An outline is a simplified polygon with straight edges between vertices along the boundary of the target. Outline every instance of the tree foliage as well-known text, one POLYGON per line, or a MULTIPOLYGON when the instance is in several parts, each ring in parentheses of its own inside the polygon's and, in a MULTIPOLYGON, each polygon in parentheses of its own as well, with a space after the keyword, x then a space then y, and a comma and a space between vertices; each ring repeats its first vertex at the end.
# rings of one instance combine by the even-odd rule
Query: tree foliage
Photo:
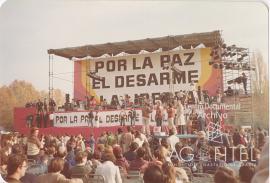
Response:
POLYGON ((252 65, 255 66, 255 73, 253 76, 252 81, 253 97, 252 101, 253 105, 252 110, 253 110, 254 122, 256 126, 267 128, 269 127, 268 123, 269 119, 269 103, 268 105, 269 97, 269 88, 268 67, 267 63, 263 61, 263 57, 260 53, 256 53, 252 56, 251 61, 252 65))
MULTIPOLYGON (((1 86, 0 89, 0 126, 2 126, 6 128, 12 128, 13 120, 13 115, 14 107, 24 107, 27 102, 35 102, 39 99, 43 100, 44 98, 48 98, 48 92, 44 91, 38 91, 31 83, 24 81, 14 80, 10 85, 6 86, 1 86)), ((57 89, 55 90, 54 91, 54 98, 56 101, 57 105, 63 104, 64 98, 63 92, 61 90, 57 89)))

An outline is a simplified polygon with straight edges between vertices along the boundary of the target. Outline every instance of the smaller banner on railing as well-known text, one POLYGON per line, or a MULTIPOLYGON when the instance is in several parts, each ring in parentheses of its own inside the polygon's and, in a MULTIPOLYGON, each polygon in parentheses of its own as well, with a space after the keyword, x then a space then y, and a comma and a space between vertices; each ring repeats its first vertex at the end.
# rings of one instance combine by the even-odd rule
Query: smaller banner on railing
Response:
POLYGON ((141 125, 142 119, 142 113, 139 109, 134 112, 131 111, 133 110, 125 110, 103 111, 93 111, 92 115, 87 112, 88 111, 82 112, 76 112, 58 113, 54 113, 54 127, 78 127, 87 126, 92 127, 90 126, 99 127, 104 127, 119 126, 122 119, 122 122, 126 125, 131 125, 131 120, 135 120, 135 125, 141 125))

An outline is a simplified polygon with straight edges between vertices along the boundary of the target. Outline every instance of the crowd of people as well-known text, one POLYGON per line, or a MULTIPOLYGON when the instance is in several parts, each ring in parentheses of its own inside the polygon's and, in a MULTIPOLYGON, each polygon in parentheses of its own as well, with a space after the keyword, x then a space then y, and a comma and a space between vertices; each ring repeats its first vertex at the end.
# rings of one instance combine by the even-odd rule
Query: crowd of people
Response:
POLYGON ((35 127, 31 127, 31 134, 27 137, 17 133, 1 134, 1 159, 0 172, 5 181, 13 183, 21 182, 25 183, 36 182, 42 183, 61 182, 89 182, 96 176, 104 177, 105 183, 112 183, 131 182, 136 172, 136 180, 146 183, 168 183, 193 182, 199 177, 208 177, 209 182, 222 183, 231 183, 237 182, 246 183, 250 182, 254 183, 266 181, 268 178, 268 150, 267 133, 260 128, 253 134, 254 138, 249 138, 250 132, 243 129, 233 131, 232 135, 228 135, 229 139, 228 144, 211 144, 204 131, 197 132, 195 138, 179 138, 174 129, 169 129, 169 136, 161 138, 154 135, 152 130, 149 135, 142 133, 142 129, 136 130, 129 126, 118 128, 117 132, 103 132, 100 136, 95 138, 92 133, 87 137, 83 137, 80 133, 76 136, 67 135, 57 136, 39 134, 39 129, 35 127))

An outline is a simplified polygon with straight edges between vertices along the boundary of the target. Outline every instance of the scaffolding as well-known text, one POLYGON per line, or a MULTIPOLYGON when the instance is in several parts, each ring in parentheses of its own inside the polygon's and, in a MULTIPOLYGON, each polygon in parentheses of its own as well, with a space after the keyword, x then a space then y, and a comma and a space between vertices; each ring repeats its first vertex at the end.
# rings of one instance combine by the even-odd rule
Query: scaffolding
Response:
POLYGON ((224 46, 220 48, 221 60, 222 65, 219 65, 220 69, 222 69, 223 75, 223 92, 227 91, 229 87, 233 90, 233 96, 226 96, 223 101, 227 104, 241 105, 239 110, 228 111, 228 119, 224 122, 239 126, 251 126, 254 130, 253 103, 253 94, 252 83, 253 67, 251 66, 250 55, 249 49, 237 47, 234 45, 227 47, 224 46))

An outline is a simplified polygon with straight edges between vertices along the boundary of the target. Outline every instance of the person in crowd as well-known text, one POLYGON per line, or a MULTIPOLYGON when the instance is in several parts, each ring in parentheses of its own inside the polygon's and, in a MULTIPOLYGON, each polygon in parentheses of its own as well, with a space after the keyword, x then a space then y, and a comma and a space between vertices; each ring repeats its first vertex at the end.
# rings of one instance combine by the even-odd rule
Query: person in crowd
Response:
POLYGON ((241 183, 251 183, 252 177, 254 176, 255 172, 255 165, 251 163, 245 162, 247 163, 243 163, 239 170, 239 176, 241 183))
POLYGON ((23 148, 24 147, 19 144, 17 143, 12 146, 12 150, 11 153, 14 154, 25 154, 25 149, 23 148))
POLYGON ((137 155, 136 150, 137 150, 139 145, 135 142, 133 142, 130 144, 129 151, 125 152, 124 155, 124 156, 129 162, 135 160, 137 155))
POLYGON ((247 142, 246 133, 245 131, 242 127, 239 132, 240 138, 239 144, 241 144, 245 146, 247 146, 248 140, 247 142))
POLYGON ((93 154, 91 159, 92 165, 92 172, 94 173, 96 169, 100 164, 101 166, 101 152, 97 150, 95 150, 93 154))
POLYGON ((140 172, 144 172, 145 168, 148 166, 148 162, 143 159, 145 154, 145 150, 141 147, 137 149, 137 154, 136 159, 130 162, 130 166, 129 169, 132 170, 139 170, 140 172))
POLYGON ((257 146, 260 151, 262 148, 265 143, 265 136, 261 128, 259 127, 258 127, 256 132, 257 136, 256 134, 257 142, 257 146))
POLYGON ((48 167, 48 173, 46 174, 41 175, 37 177, 36 182, 41 183, 83 183, 82 179, 68 179, 63 175, 59 172, 63 171, 64 165, 64 160, 61 158, 54 158, 50 163, 48 167))
POLYGON ((70 144, 67 144, 66 147, 67 151, 67 155, 66 155, 65 159, 69 165, 69 167, 75 166, 75 159, 74 146, 76 145, 72 146, 71 142, 70 144))
POLYGON ((107 136, 106 132, 102 132, 100 135, 100 136, 97 141, 98 141, 98 144, 105 144, 103 145, 107 144, 107 136))
POLYGON ((41 141, 38 139, 39 129, 35 127, 33 127, 30 132, 31 134, 27 141, 27 155, 28 159, 38 160, 38 156, 40 151, 40 147, 41 149, 43 145, 42 143, 43 139, 41 141))
POLYGON ((251 147, 248 151, 248 155, 249 159, 248 161, 256 165, 257 165, 260 158, 260 153, 261 153, 259 149, 254 147, 252 149, 251 147))
POLYGON ((234 157, 232 158, 236 158, 232 162, 227 164, 227 166, 233 170, 234 170, 235 174, 238 175, 240 167, 241 167, 243 161, 247 161, 248 159, 248 153, 246 148, 244 147, 246 146, 238 145, 234 152, 234 157))
POLYGON ((117 130, 116 141, 117 139, 117 144, 121 145, 119 144, 121 144, 121 140, 123 133, 123 129, 122 128, 118 128, 117 130))
POLYGON ((219 167, 215 173, 214 178, 214 182, 217 183, 236 183, 238 182, 233 170, 229 169, 231 168, 223 167, 219 167))
POLYGON ((136 142, 139 146, 140 148, 144 142, 144 138, 143 140, 141 133, 137 130, 136 129, 135 133, 134 137, 135 135, 134 142, 136 142))
POLYGON ((168 183, 176 183, 176 175, 175 168, 171 162, 165 162, 162 166, 163 173, 165 174, 164 179, 165 177, 165 182, 168 183))
POLYGON ((144 183, 164 183, 165 181, 164 174, 162 170, 159 166, 155 165, 150 165, 152 166, 148 166, 145 171, 143 177, 144 183))
POLYGON ((111 133, 113 132, 108 131, 107 134, 107 145, 112 146, 116 144, 117 140, 115 134, 111 133))
POLYGON ((222 160, 219 159, 221 158, 217 155, 220 154, 219 150, 214 148, 215 147, 211 147, 209 150, 209 160, 207 160, 207 161, 203 163, 203 172, 208 173, 214 173, 217 169, 219 167, 226 166, 226 163, 222 160))
POLYGON ((122 183, 122 179, 120 173, 119 167, 115 165, 114 166, 115 158, 112 152, 107 150, 107 151, 104 152, 101 159, 102 160, 102 164, 97 167, 95 173, 96 175, 100 175, 104 176, 105 180, 105 183, 122 183))
POLYGON ((186 183, 190 182, 189 179, 189 178, 186 172, 183 168, 179 167, 175 167, 176 177, 176 183, 186 183))
POLYGON ((153 157, 149 143, 146 141, 145 140, 142 146, 144 148, 145 152, 145 154, 144 159, 148 161, 152 161, 153 159, 153 157))
POLYGON ((264 146, 263 146, 262 150, 261 155, 258 166, 256 167, 256 171, 254 176, 253 177, 251 182, 254 183, 260 183, 260 182, 264 183, 269 182, 269 143, 268 139, 267 139, 264 146))
POLYGON ((153 160, 148 164, 152 165, 152 164, 156 165, 160 167, 162 167, 162 164, 166 161, 164 156, 160 150, 155 150, 153 154, 153 160))
POLYGON ((84 178, 87 174, 91 172, 91 170, 89 166, 86 166, 87 158, 88 153, 87 155, 87 153, 82 151, 78 151, 75 156, 76 165, 70 169, 70 174, 72 178, 84 178))
POLYGON ((8 155, 6 155, 6 154, 1 152, 0 163, 0 174, 5 177, 7 174, 7 167, 8 159, 8 155))
POLYGON ((127 160, 123 157, 122 150, 120 146, 117 146, 113 148, 113 153, 116 159, 115 161, 115 165, 116 165, 122 169, 124 174, 127 174, 127 170, 129 169, 129 164, 127 160))
POLYGON ((127 126, 127 132, 122 135, 120 144, 124 153, 127 152, 130 145, 133 141, 134 139, 134 137, 132 133, 132 128, 129 126, 127 126))
POLYGON ((165 159, 165 161, 171 161, 170 158, 170 152, 171 154, 170 149, 170 144, 169 146, 168 142, 166 138, 164 139, 162 139, 161 142, 161 146, 159 146, 159 150, 161 151, 162 155, 165 159))
POLYGON ((82 151, 85 151, 85 144, 83 138, 83 137, 80 133, 77 137, 77 143, 76 148, 82 151))
POLYGON ((35 182, 35 177, 46 173, 48 172, 48 156, 44 154, 43 153, 40 157, 40 161, 37 163, 29 163, 25 176, 24 175, 21 179, 22 182, 35 182))
POLYGON ((97 144, 96 149, 98 151, 102 153, 104 152, 105 148, 105 144, 97 144))
POLYGON ((20 179, 24 176, 27 168, 27 157, 25 155, 21 154, 13 154, 9 156, 7 164, 7 174, 6 181, 9 183, 21 183, 20 179))
POLYGON ((171 151, 175 151, 175 147, 176 143, 180 142, 179 141, 179 138, 175 135, 175 131, 172 129, 170 129, 169 132, 169 138, 168 136, 167 140, 170 146, 171 151))
POLYGON ((142 118, 143 116, 142 121, 143 126, 142 130, 144 134, 145 133, 148 137, 150 134, 150 115, 152 111, 149 104, 147 103, 146 102, 143 106, 142 111, 142 118))
POLYGON ((56 152, 56 150, 55 146, 52 145, 47 148, 46 153, 48 156, 48 162, 50 163, 51 160, 55 158, 54 157, 56 152))
POLYGON ((3 183, 7 183, 3 178, 1 174, 0 175, 0 182, 3 183))
POLYGON ((233 145, 236 146, 239 144, 240 144, 240 135, 238 129, 235 129, 235 132, 233 134, 233 145))
POLYGON ((95 149, 95 139, 93 135, 94 134, 91 134, 89 140, 89 145, 91 149, 91 153, 93 153, 95 149))

